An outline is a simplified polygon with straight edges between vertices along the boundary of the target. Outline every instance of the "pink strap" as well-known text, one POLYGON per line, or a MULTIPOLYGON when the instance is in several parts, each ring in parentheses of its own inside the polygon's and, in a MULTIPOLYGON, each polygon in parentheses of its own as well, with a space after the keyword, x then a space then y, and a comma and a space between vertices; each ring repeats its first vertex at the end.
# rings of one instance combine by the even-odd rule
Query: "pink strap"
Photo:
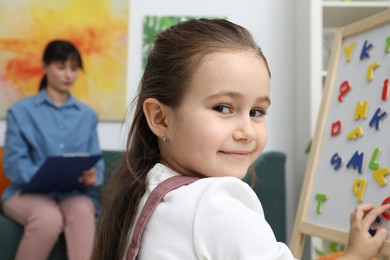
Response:
POLYGON ((140 248, 141 239, 143 232, 150 217, 158 204, 167 193, 181 186, 191 183, 199 179, 194 177, 179 176, 175 176, 169 178, 162 182, 152 191, 143 208, 137 221, 132 238, 132 240, 127 253, 127 260, 135 260, 140 248))

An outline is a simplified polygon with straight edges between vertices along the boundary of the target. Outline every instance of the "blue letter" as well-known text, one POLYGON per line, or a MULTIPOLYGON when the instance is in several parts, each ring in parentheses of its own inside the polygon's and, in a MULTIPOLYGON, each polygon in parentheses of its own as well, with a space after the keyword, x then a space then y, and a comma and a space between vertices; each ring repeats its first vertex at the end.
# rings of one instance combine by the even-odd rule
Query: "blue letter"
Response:
POLYGON ((340 169, 342 163, 342 159, 339 155, 338 153, 335 153, 331 159, 331 165, 334 166, 335 171, 336 170, 340 169))
POLYGON ((363 60, 365 58, 369 58, 369 54, 368 51, 372 48, 372 44, 368 44, 368 43, 367 39, 364 43, 364 45, 362 49, 361 56, 360 54, 360 59, 363 60))
POLYGON ((356 151, 348 163, 346 167, 349 168, 355 169, 358 168, 358 171, 361 175, 362 171, 362 166, 364 157, 364 153, 363 152, 359 154, 358 151, 356 151))
POLYGON ((385 117, 387 116, 387 112, 384 111, 382 114, 379 114, 381 110, 379 107, 376 111, 369 124, 370 128, 371 126, 372 128, 374 123, 375 125, 376 130, 379 130, 380 125, 380 121, 385 117))

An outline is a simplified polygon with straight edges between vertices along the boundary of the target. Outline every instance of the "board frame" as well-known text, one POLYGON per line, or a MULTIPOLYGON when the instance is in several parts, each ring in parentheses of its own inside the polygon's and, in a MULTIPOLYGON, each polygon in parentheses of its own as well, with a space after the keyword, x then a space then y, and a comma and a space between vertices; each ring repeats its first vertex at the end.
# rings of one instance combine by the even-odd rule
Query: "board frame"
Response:
MULTIPOLYGON (((340 59, 344 40, 351 37, 390 23, 390 9, 364 19, 344 27, 338 29, 335 35, 331 56, 329 61, 328 74, 325 80, 324 90, 319 113, 322 116, 317 119, 315 131, 309 156, 297 211, 290 244, 290 248, 293 254, 296 258, 301 259, 305 240, 309 236, 313 236, 321 238, 325 240, 340 243, 346 245, 348 241, 348 233, 331 227, 323 226, 314 223, 310 223, 306 218, 309 207, 309 200, 311 199, 313 184, 319 159, 319 156, 323 137, 326 131, 325 126, 328 118, 329 106, 335 86, 336 78, 340 62, 340 59)), ((390 256, 390 241, 386 240, 379 253, 385 256, 390 256)))

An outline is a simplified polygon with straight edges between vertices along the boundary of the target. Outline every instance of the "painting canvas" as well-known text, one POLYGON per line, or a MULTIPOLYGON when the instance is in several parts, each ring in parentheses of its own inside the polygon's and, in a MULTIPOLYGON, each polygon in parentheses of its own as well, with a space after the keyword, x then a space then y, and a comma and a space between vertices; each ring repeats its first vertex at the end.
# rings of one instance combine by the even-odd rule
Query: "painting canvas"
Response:
MULTIPOLYGON (((153 41, 155 36, 160 32, 178 23, 191 19, 197 19, 202 17, 192 16, 145 16, 143 23, 143 60, 142 62, 143 68, 145 67, 149 53, 153 46, 153 41)), ((216 17, 204 17, 209 19, 214 18, 219 18, 215 16, 216 17)), ((219 17, 225 19, 227 17, 219 17)))
POLYGON ((155 36, 160 32, 178 23, 196 17, 184 16, 144 16, 143 27, 143 59, 142 63, 144 68, 146 64, 148 56, 150 51, 153 47, 153 41, 155 36))
POLYGON ((19 99, 36 94, 43 73, 41 59, 44 48, 49 41, 55 39, 63 39, 68 40, 75 44, 80 51, 83 59, 84 68, 71 91, 75 97, 93 107, 98 113, 100 120, 109 121, 122 121, 125 115, 126 99, 128 32, 129 0, 123 0, 28 0, 1 0, 0 5, 0 15, 2 21, 0 25, 0 118, 4 118, 7 108, 19 99))

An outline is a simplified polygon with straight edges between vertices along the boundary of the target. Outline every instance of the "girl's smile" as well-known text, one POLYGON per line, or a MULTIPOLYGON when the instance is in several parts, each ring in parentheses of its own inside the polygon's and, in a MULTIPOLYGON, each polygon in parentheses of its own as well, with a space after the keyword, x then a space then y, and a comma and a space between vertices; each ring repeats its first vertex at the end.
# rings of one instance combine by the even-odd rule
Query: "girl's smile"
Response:
POLYGON ((231 151, 219 151, 221 154, 229 157, 233 159, 233 160, 237 160, 241 161, 250 159, 250 156, 251 152, 232 151, 231 151))

